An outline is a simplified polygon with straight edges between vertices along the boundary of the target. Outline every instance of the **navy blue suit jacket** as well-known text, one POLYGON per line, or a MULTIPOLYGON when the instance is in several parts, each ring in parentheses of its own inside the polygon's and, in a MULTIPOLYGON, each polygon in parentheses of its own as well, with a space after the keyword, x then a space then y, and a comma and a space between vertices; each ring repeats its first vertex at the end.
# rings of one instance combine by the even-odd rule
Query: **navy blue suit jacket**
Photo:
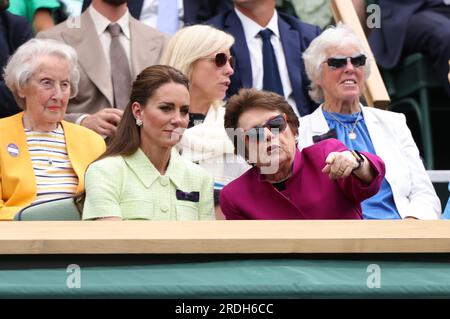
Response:
MULTIPOLYGON (((304 23, 294 17, 278 12, 279 17, 278 24, 282 45, 286 60, 289 77, 293 91, 294 99, 300 115, 306 115, 311 113, 317 106, 310 98, 308 94, 309 79, 307 78, 302 57, 302 53, 306 50, 312 40, 320 34, 320 27, 304 23)), ((249 50, 246 41, 242 23, 234 10, 230 10, 207 21, 206 23, 233 35, 235 39, 235 43, 231 49, 231 53, 236 59, 235 73, 231 76, 231 84, 227 92, 228 96, 236 94, 240 88, 249 88, 253 87, 251 66, 249 50)))
POLYGON ((421 10, 425 10, 431 7, 438 6, 442 3, 442 0, 378 0, 377 3, 381 9, 381 28, 374 28, 369 37, 369 42, 375 57, 378 64, 384 68, 389 69, 393 67, 397 64, 401 57, 409 21, 410 17, 415 13, 421 10))
MULTIPOLYGON (((185 25, 188 25, 202 22, 214 16, 219 13, 229 9, 233 7, 232 0, 184 0, 183 3, 184 16, 183 20, 185 25)), ((142 8, 144 0, 128 0, 128 8, 131 15, 135 18, 139 20, 140 15, 142 8)), ((83 11, 91 4, 91 0, 83 0, 83 11)))
POLYGON ((0 12, 0 89, 0 118, 12 115, 22 111, 17 105, 11 93, 5 84, 2 71, 9 58, 19 46, 33 37, 33 34, 31 26, 25 18, 12 14, 6 10, 0 12))

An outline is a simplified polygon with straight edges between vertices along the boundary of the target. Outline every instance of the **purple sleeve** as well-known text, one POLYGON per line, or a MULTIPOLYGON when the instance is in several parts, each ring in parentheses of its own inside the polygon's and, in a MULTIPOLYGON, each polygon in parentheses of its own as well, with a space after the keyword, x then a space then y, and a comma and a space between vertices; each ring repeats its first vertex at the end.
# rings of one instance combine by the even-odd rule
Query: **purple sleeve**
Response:
POLYGON ((376 194, 379 190, 382 182, 385 175, 385 167, 384 163, 381 158, 376 155, 369 153, 365 152, 361 152, 367 159, 369 163, 375 174, 374 178, 368 185, 359 179, 356 175, 352 174, 348 177, 344 179, 339 179, 338 182, 346 194, 351 197, 353 201, 357 202, 361 202, 366 199, 371 197, 376 194))
POLYGON ((236 220, 240 219, 240 220, 244 219, 243 217, 233 204, 233 202, 231 199, 233 197, 232 195, 230 199, 226 187, 225 188, 221 190, 220 195, 219 201, 222 212, 228 221, 229 220, 236 220))

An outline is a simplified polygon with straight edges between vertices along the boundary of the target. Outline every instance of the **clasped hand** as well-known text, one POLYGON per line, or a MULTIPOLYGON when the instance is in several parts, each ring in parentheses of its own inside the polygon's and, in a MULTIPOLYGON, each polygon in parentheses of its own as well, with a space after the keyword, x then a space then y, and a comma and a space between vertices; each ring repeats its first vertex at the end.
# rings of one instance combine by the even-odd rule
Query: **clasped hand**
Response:
POLYGON ((322 172, 328 174, 330 179, 345 178, 349 176, 356 167, 358 167, 358 163, 354 156, 352 155, 350 151, 345 151, 341 152, 333 152, 329 153, 325 161, 326 163, 325 167, 322 170, 322 172))

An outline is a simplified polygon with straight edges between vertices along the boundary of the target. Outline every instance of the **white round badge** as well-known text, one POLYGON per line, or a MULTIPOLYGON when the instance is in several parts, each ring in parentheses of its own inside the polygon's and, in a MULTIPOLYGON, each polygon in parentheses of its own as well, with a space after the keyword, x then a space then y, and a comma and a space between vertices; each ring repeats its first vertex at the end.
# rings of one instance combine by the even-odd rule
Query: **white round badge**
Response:
POLYGON ((13 157, 17 157, 19 154, 19 149, 17 145, 12 143, 8 144, 7 148, 7 152, 13 157))

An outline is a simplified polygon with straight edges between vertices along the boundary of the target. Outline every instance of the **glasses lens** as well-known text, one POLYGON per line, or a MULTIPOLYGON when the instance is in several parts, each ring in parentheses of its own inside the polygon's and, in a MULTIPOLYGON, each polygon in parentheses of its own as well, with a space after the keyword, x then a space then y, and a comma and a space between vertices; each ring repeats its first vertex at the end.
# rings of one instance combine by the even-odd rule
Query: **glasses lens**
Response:
POLYGON ((225 53, 217 53, 215 57, 215 63, 217 67, 221 67, 225 65, 227 61, 227 57, 225 53))
POLYGON ((232 56, 230 56, 229 60, 231 68, 234 69, 235 67, 235 58, 232 56))
POLYGON ((245 135, 252 141, 256 141, 258 142, 264 140, 265 136, 265 128, 268 128, 273 134, 278 134, 284 131, 287 127, 287 123, 284 114, 281 114, 277 116, 270 119, 264 124, 261 126, 256 126, 246 131, 245 130, 245 135))
POLYGON ((341 58, 328 58, 327 61, 328 66, 335 68, 340 68, 346 65, 347 63, 347 58, 345 57, 341 58))
POLYGON ((265 126, 269 128, 272 132, 272 130, 277 130, 273 133, 281 133, 285 129, 287 124, 285 118, 283 114, 281 114, 273 118, 268 121, 267 122, 265 126))
POLYGON ((366 56, 362 54, 355 57, 351 57, 351 63, 356 67, 364 66, 366 62, 366 56))
POLYGON ((264 139, 264 128, 262 127, 255 127, 246 131, 245 134, 251 141, 259 141, 264 139))

